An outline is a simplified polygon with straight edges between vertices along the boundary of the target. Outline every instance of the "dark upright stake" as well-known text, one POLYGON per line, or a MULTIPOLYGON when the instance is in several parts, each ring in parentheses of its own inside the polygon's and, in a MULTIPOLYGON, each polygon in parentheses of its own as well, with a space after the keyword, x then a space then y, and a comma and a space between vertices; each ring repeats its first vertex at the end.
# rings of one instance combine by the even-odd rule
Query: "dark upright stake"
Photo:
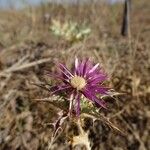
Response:
POLYGON ((130 14, 131 4, 131 0, 125 0, 124 6, 124 10, 123 19, 121 33, 123 36, 130 36, 130 14))

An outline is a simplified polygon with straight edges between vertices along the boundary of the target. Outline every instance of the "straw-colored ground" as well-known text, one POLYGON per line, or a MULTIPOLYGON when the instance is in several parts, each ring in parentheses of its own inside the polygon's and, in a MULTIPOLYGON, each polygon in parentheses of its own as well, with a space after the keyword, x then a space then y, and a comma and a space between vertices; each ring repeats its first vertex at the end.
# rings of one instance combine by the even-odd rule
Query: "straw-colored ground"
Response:
MULTIPOLYGON (((120 35, 122 12, 122 4, 110 6, 103 4, 93 4, 82 6, 66 6, 44 5, 39 8, 30 8, 20 11, 10 10, 8 11, 0 10, 0 150, 46 150, 53 130, 44 124, 51 122, 55 119, 57 113, 50 104, 37 102, 35 99, 41 99, 49 96, 49 93, 32 84, 44 82, 46 78, 43 73, 46 68, 54 72, 56 68, 54 63, 59 61, 64 62, 70 67, 76 55, 80 58, 89 57, 96 62, 100 62, 110 75, 110 80, 107 84, 112 87, 118 92, 126 94, 119 96, 117 100, 108 100, 109 109, 100 111, 104 115, 120 129, 124 134, 119 133, 111 129, 102 122, 95 124, 95 128, 91 133, 90 137, 91 141, 92 149, 97 150, 146 150, 150 149, 150 102, 149 98, 150 94, 150 43, 150 21, 149 17, 150 11, 150 4, 145 0, 133 3, 131 18, 131 39, 125 38, 120 35), (70 44, 65 40, 56 38, 49 30, 49 26, 52 18, 64 21, 69 19, 80 23, 85 22, 91 27, 92 33, 88 38, 81 42, 70 44)), ((58 138, 53 149, 70 149, 68 145, 64 143, 66 138, 58 138)), ((47 79, 54 83, 55 80, 47 79)))

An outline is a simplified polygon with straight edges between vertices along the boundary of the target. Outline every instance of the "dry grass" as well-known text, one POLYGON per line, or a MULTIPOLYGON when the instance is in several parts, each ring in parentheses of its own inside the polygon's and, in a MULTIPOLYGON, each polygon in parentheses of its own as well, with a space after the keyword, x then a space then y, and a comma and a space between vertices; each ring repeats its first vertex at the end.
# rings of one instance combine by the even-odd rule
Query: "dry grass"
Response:
MULTIPOLYGON (((70 67, 75 55, 81 58, 89 57, 95 61, 103 64, 110 76, 110 80, 107 84, 113 87, 116 91, 126 93, 114 101, 108 99, 109 110, 101 112, 122 130, 126 134, 123 136, 111 130, 102 122, 97 122, 94 129, 91 133, 91 143, 93 143, 93 149, 110 150, 146 150, 150 149, 150 103, 149 99, 150 89, 149 85, 150 61, 150 54, 149 49, 150 37, 148 36, 150 31, 149 22, 149 11, 150 7, 145 0, 141 2, 134 2, 131 28, 132 36, 131 41, 120 36, 120 29, 122 13, 122 5, 109 6, 105 4, 97 5, 93 4, 89 5, 69 7, 69 6, 44 5, 38 8, 29 8, 18 12, 14 10, 6 11, 0 11, 0 99, 0 149, 5 150, 10 149, 29 150, 46 149, 50 140, 52 129, 43 124, 50 122, 56 118, 57 114, 57 110, 53 110, 54 107, 45 103, 39 103, 34 100, 37 99, 48 97, 48 93, 30 83, 41 83, 45 81, 43 74, 44 69, 47 68, 51 71, 55 70, 54 62, 60 61, 65 63, 70 67), (85 40, 72 45, 62 39, 58 39, 49 32, 49 27, 52 18, 57 18, 62 20, 69 19, 79 22, 87 22, 92 29, 92 34, 85 40)), ((69 149, 68 145, 63 145, 64 139, 58 138, 54 149, 69 149)))

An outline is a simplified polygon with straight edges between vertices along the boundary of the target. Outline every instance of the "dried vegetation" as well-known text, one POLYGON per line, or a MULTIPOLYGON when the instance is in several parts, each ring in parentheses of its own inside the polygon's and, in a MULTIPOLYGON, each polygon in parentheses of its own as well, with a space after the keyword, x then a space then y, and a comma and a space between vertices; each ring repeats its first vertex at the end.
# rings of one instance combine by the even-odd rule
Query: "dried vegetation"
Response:
MULTIPOLYGON (((107 111, 101 109, 101 114, 106 116, 108 120, 114 123, 124 134, 119 133, 113 130, 103 121, 96 121, 94 124, 94 129, 89 132, 89 137, 93 150, 146 150, 150 149, 150 102, 149 98, 150 94, 150 77, 150 56, 149 47, 150 39, 149 35, 150 31, 149 20, 150 7, 147 1, 142 1, 134 2, 132 13, 131 29, 132 35, 131 39, 121 37, 120 34, 122 11, 122 4, 110 6, 106 4, 88 4, 81 6, 42 5, 38 8, 30 7, 24 10, 17 11, 13 10, 0 10, 0 149, 5 150, 28 150, 47 149, 50 142, 53 129, 46 124, 55 120, 59 109, 48 103, 37 102, 36 99, 40 99, 49 97, 49 93, 32 84, 33 83, 42 83, 46 80, 50 82, 56 82, 43 76, 43 70, 48 69, 55 72, 55 62, 65 62, 69 67, 74 60, 75 55, 81 58, 89 57, 95 61, 103 64, 110 76, 110 80, 107 84, 114 88, 117 92, 125 93, 114 100, 107 99, 109 107, 107 111), (71 44, 63 39, 59 39, 53 36, 48 29, 53 18, 59 19, 63 21, 69 19, 80 23, 84 21, 88 23, 92 30, 92 34, 84 41, 71 44)), ((65 143, 68 135, 62 134, 55 141, 52 149, 70 149, 69 145, 65 143)), ((89 119, 84 126, 85 131, 92 126, 89 119)), ((78 134, 73 139, 75 140, 78 138, 78 134)), ((55 99, 55 97, 50 97, 50 99, 55 99)), ((82 137, 86 138, 85 133, 82 137)))

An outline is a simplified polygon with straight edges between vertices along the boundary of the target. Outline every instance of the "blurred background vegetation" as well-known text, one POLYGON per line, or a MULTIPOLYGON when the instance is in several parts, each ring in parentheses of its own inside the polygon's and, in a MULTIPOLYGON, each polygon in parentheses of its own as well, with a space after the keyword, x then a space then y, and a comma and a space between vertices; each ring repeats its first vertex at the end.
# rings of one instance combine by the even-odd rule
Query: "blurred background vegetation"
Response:
MULTIPOLYGON (((44 125, 56 119, 57 113, 57 109, 48 104, 35 102, 35 99, 49 97, 50 94, 31 84, 32 83, 40 83, 49 82, 54 83, 55 81, 44 77, 43 72, 46 68, 51 71, 55 71, 55 67, 54 63, 59 61, 67 64, 67 66, 71 66, 75 56, 82 58, 88 57, 96 62, 101 63, 110 76, 110 80, 106 85, 113 87, 117 92, 126 93, 115 100, 107 100, 109 108, 107 111, 103 110, 99 113, 103 114, 125 133, 125 135, 121 135, 112 130, 101 121, 95 126, 95 130, 91 132, 90 136, 92 149, 111 150, 146 150, 150 149, 150 97, 150 77, 149 79, 150 71, 150 16, 150 3, 146 0, 139 1, 132 0, 131 15, 131 38, 121 36, 121 31, 123 12, 123 3, 111 1, 111 3, 103 0, 99 1, 90 1, 87 3, 82 3, 78 1, 75 3, 53 3, 49 1, 15 1, 8 1, 7 7, 3 0, 0 0, 0 149, 5 150, 29 150, 46 149, 51 137, 52 129, 44 125)), ((69 149, 69 144, 65 144, 66 135, 61 135, 56 141, 53 149, 69 149)), ((55 99, 55 97, 50 98, 55 99)))

